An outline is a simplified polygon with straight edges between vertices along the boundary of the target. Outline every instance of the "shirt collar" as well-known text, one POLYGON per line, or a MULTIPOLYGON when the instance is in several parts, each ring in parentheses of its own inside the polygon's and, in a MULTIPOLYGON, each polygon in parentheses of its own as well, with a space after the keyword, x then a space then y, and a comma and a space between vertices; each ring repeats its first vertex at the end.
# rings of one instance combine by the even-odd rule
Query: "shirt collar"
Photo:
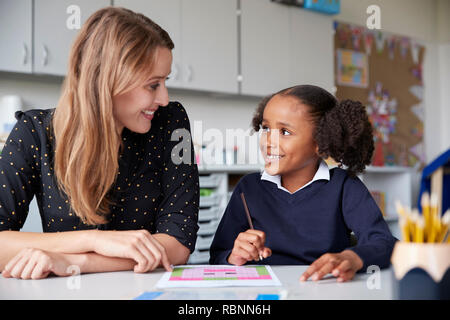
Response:
POLYGON ((324 160, 321 160, 319 167, 311 181, 310 181, 300 188, 294 192, 293 193, 288 190, 281 185, 281 176, 279 175, 270 175, 264 170, 261 177, 261 180, 265 180, 276 184, 278 188, 291 194, 292 194, 306 187, 315 181, 320 180, 325 180, 329 181, 330 179, 329 169, 328 166, 324 160))

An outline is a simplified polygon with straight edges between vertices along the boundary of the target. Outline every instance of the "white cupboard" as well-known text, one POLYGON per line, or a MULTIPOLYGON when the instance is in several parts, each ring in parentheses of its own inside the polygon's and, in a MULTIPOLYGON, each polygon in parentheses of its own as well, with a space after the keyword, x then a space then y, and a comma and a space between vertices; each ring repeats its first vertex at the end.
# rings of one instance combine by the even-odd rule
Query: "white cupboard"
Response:
POLYGON ((80 27, 89 17, 93 13, 99 9, 111 5, 111 0, 60 0, 56 1, 52 0, 34 0, 34 65, 33 69, 34 73, 57 75, 65 75, 67 71, 68 61, 70 49, 75 38, 79 30, 76 23, 79 15, 80 27))
POLYGON ((0 1, 0 70, 10 72, 32 73, 32 0, 17 0, 15 1, 0 1))
POLYGON ((226 93, 237 94, 239 89, 237 80, 238 70, 237 25, 237 0, 155 0, 151 1, 137 0, 116 0, 113 4, 144 14, 153 20, 167 31, 175 44, 173 54, 172 73, 167 83, 169 87, 226 93))

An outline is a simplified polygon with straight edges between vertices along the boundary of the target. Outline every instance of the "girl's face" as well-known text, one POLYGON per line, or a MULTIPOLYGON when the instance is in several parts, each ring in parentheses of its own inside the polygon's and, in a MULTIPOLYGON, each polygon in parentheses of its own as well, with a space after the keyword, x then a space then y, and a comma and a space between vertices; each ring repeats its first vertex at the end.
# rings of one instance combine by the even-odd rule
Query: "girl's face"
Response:
POLYGON ((260 148, 265 160, 265 169, 268 174, 273 175, 290 175, 302 171, 305 167, 316 164, 319 158, 317 154, 318 147, 313 138, 314 125, 308 111, 309 107, 301 103, 295 98, 291 96, 282 96, 276 95, 269 101, 264 110, 262 124, 262 133, 260 141, 260 148))
POLYGON ((169 102, 168 92, 165 83, 171 71, 172 58, 172 54, 170 50, 166 48, 161 47, 156 50, 157 58, 152 73, 149 77, 148 81, 132 90, 120 95, 113 97, 113 102, 114 114, 120 133, 125 127, 132 131, 138 133, 145 133, 149 131, 151 127, 151 122, 154 112, 161 106, 166 106, 169 102))

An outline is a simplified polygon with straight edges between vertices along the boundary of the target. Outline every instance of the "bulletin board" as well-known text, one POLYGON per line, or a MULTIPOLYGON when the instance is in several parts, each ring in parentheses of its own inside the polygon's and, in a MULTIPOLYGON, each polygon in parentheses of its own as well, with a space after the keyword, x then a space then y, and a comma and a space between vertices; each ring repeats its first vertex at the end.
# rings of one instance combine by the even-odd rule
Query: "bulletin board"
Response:
POLYGON ((336 97, 340 99, 351 99, 361 101, 365 106, 374 130, 375 151, 372 160, 372 166, 392 166, 423 167, 425 162, 424 153, 423 130, 424 117, 423 94, 423 63, 425 48, 413 39, 406 37, 376 30, 370 30, 363 27, 346 23, 335 22, 334 48, 336 97))

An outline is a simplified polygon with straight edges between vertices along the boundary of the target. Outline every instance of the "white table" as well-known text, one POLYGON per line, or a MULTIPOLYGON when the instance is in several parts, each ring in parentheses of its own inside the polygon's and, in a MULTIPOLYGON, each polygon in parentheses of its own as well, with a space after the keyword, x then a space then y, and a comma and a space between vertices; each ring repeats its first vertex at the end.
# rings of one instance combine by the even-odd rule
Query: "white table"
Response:
POLYGON ((131 271, 90 274, 85 274, 73 277, 54 277, 38 280, 26 280, 3 278, 0 274, 0 299, 108 299, 131 299, 146 291, 165 291, 186 290, 200 292, 205 295, 220 291, 230 291, 241 293, 255 292, 260 293, 287 293, 286 298, 295 300, 314 299, 360 299, 364 300, 379 299, 392 299, 392 276, 391 269, 386 269, 374 274, 360 273, 351 282, 338 283, 335 278, 330 275, 325 279, 315 282, 309 280, 300 284, 298 280, 300 275, 306 270, 307 266, 271 266, 281 282, 283 287, 242 287, 224 288, 166 289, 162 290, 154 287, 164 272, 161 268, 151 273, 143 274, 137 274, 131 271))

